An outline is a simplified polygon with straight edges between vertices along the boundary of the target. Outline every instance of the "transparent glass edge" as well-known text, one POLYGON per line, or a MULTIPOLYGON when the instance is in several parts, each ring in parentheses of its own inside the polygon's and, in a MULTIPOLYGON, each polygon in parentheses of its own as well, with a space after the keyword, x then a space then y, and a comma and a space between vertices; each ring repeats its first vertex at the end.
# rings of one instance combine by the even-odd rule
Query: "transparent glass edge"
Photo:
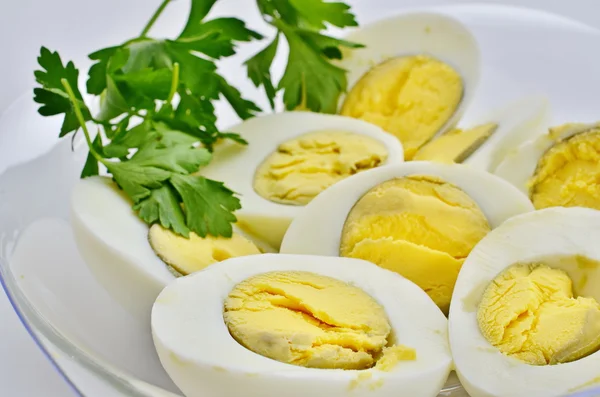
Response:
MULTIPOLYGON (((20 238, 20 234, 17 230, 25 230, 33 220, 29 219, 20 224, 11 237, 0 235, 0 283, 13 309, 26 331, 55 369, 77 396, 86 396, 76 384, 76 379, 70 377, 54 357, 42 339, 43 337, 72 361, 93 374, 97 375, 99 379, 117 391, 133 397, 152 397, 153 394, 142 392, 124 376, 120 375, 108 365, 97 361, 84 351, 72 343, 42 315, 35 308, 20 289, 17 280, 10 267, 10 258, 20 238)), ((24 163, 8 167, 5 171, 0 172, 0 183, 14 171, 31 164, 46 155, 42 155, 24 163)), ((10 210, 7 205, 11 193, 7 191, 0 191, 0 215, 9 214, 10 210)), ((52 150, 61 143, 57 141, 52 150)))
MULTIPOLYGON (((11 289, 8 285, 8 283, 5 279, 3 270, 0 270, 0 283, 5 293, 10 304, 22 325, 28 334, 55 370, 67 384, 76 395, 84 397, 82 393, 54 358, 31 326, 32 322, 25 317, 27 317, 19 308, 15 298, 12 294, 11 289)), ((6 265, 4 260, 0 258, 0 268, 4 269, 6 265)))
POLYGON ((75 382, 66 372, 54 358, 37 334, 38 332, 58 349, 72 360, 94 374, 98 375, 103 381, 115 389, 133 397, 152 397, 152 394, 148 394, 141 391, 123 377, 109 370, 106 365, 99 363, 73 344, 51 325, 31 306, 26 298, 18 289, 16 285, 16 280, 8 268, 5 259, 0 258, 0 282, 16 314, 30 336, 56 370, 78 396, 84 397, 85 395, 75 382))

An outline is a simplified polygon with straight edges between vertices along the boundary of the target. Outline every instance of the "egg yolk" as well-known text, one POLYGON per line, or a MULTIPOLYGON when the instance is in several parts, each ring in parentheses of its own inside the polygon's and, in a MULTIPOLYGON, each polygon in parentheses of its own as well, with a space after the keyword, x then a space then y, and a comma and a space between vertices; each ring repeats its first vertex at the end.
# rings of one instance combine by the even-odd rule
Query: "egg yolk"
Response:
POLYGON ((231 334, 239 343, 255 353, 285 363, 312 368, 333 369, 364 369, 372 367, 379 358, 387 357, 382 362, 382 369, 386 370, 399 360, 408 360, 417 358, 414 350, 404 347, 387 347, 392 329, 382 306, 364 291, 352 285, 329 277, 302 271, 277 271, 254 276, 238 284, 226 298, 224 306, 224 320, 231 334))
POLYGON ((459 105, 463 95, 463 82, 458 72, 449 65, 431 57, 423 55, 393 58, 378 65, 365 74, 349 92, 342 107, 341 114, 368 121, 381 127, 398 138, 404 146, 405 158, 410 160, 421 146, 427 142, 445 125, 455 112, 459 105))
POLYGON ((497 128, 497 124, 491 123, 487 123, 473 128, 464 130, 458 129, 454 129, 445 133, 439 137, 422 146, 416 153, 412 160, 427 161, 432 161, 444 163, 460 163, 465 160, 479 148, 494 132, 497 128))
POLYGON ((600 129, 593 129, 573 136, 558 143, 551 148, 541 157, 534 176, 530 182, 532 201, 536 209, 558 206, 571 207, 579 206, 600 209, 600 129))
POLYGON ((533 365, 541 365, 563 363, 579 359, 600 349, 600 304, 593 298, 574 296, 572 282, 566 272, 538 263, 532 264, 518 264, 509 268, 499 275, 487 288, 478 307, 477 318, 480 330, 487 340, 505 354, 533 365))
POLYGON ((272 153, 258 168, 254 178, 254 189, 260 196, 273 202, 296 205, 305 205, 326 188, 347 177, 361 171, 377 167, 387 159, 388 153, 387 148, 379 141, 373 138, 359 134, 341 131, 316 131, 279 145, 276 152, 272 153))
POLYGON ((342 231, 340 250, 340 256, 364 259, 400 274, 415 283, 427 293, 446 315, 457 276, 465 258, 476 244, 491 230, 488 221, 476 203, 458 187, 432 177, 412 176, 387 181, 366 193, 351 210, 342 231))
POLYGON ((156 254, 168 265, 174 270, 176 275, 187 275, 203 269, 211 264, 235 257, 257 254, 262 253, 255 244, 237 233, 233 233, 231 238, 208 236, 203 238, 190 231, 189 239, 176 234, 170 230, 156 224, 149 229, 149 242, 156 254))

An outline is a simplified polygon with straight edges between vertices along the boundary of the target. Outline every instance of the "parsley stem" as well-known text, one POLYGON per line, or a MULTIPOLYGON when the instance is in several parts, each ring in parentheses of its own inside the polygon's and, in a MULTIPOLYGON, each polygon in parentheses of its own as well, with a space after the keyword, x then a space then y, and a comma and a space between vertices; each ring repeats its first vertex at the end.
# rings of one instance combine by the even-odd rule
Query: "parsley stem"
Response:
POLYGON ((163 0, 163 1, 159 7, 152 16, 151 18, 144 28, 140 35, 141 38, 146 37, 149 31, 160 16, 164 10, 171 1, 172 0, 163 0))
POLYGON ((92 143, 89 132, 87 128, 86 122, 77 99, 72 88, 69 83, 67 79, 61 78, 61 83, 65 89, 68 95, 74 111, 78 121, 84 133, 85 138, 90 152, 100 163, 105 163, 103 159, 95 150, 92 143))
POLYGON ((180 70, 179 63, 175 62, 173 65, 173 69, 171 87, 170 92, 167 99, 167 103, 171 103, 176 93, 179 86, 179 76, 180 70))

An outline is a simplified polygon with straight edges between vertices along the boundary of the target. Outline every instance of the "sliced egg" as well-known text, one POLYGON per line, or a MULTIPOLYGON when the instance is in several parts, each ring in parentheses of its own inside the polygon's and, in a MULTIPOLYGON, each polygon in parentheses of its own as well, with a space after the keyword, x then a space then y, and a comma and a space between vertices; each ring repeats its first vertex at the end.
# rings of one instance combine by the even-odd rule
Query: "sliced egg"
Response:
MULTIPOLYGON (((447 320, 421 289, 402 277, 364 261, 354 259, 313 256, 264 254, 231 259, 211 266, 202 272, 178 279, 165 288, 157 298, 152 311, 151 325, 155 345, 161 362, 169 375, 186 396, 304 397, 308 395, 321 396, 436 396, 449 374, 452 362, 447 343, 447 320), (351 355, 358 355, 365 352, 351 349, 360 330, 351 325, 359 324, 375 331, 358 337, 363 343, 365 338, 378 338, 380 329, 388 332, 388 347, 375 365, 365 369, 325 369, 301 366, 298 362, 290 363, 267 357, 263 350, 270 349, 273 356, 284 357, 290 349, 301 360, 310 349, 321 352, 332 347, 351 355), (369 295, 374 311, 359 314, 354 310, 365 293, 369 295), (262 345, 257 353, 236 341, 262 345), (246 309, 245 316, 230 317, 233 309, 246 309), (382 315, 384 311, 390 326, 381 323, 375 316, 382 315), (309 340, 309 330, 319 333, 322 338, 309 340), (340 321, 344 316, 355 319, 359 323, 340 321), (256 326, 254 333, 240 334, 244 330, 249 332, 251 324, 256 326), (270 310, 260 311, 264 302, 269 303, 270 310), (275 321, 275 314, 281 314, 286 321, 275 321), (282 332, 289 332, 289 341, 280 337, 282 332), (344 287, 351 290, 351 294, 340 293, 344 287), (305 281, 294 279, 309 276, 305 281), (278 281, 269 282, 269 276, 278 281), (331 346, 337 340, 341 345, 331 346), (295 325, 301 328, 294 332, 295 325)), ((320 354, 323 361, 340 359, 338 354, 320 354)))
POLYGON ((448 131, 424 145, 418 150, 413 158, 414 161, 432 161, 444 163, 462 163, 494 134, 498 128, 498 124, 491 122, 463 129, 461 128, 455 128, 448 131))
POLYGON ((593 124, 567 124, 552 128, 545 134, 524 143, 507 155, 493 173, 505 179, 530 196, 537 209, 555 206, 580 206, 600 209, 600 185, 598 181, 600 174, 600 123, 593 124))
POLYGON ((485 171, 492 172, 510 150, 535 136, 542 135, 548 124, 549 104, 546 98, 540 96, 522 97, 503 106, 473 117, 465 127, 459 126, 460 132, 450 135, 453 131, 447 132, 423 147, 417 152, 416 159, 437 161, 436 156, 447 156, 452 153, 455 162, 461 162, 485 171), (431 146, 434 150, 430 158, 420 156, 421 152, 426 154, 431 146), (455 147, 456 151, 451 153, 455 147))
POLYGON ((202 175, 225 183, 227 187, 240 194, 242 209, 236 212, 239 227, 278 249, 288 225, 302 210, 304 205, 329 186, 349 176, 377 166, 403 162, 402 144, 376 126, 366 122, 341 116, 301 112, 288 112, 253 118, 233 127, 229 131, 240 134, 248 143, 247 147, 233 142, 216 147, 213 159, 209 165, 201 170, 202 175))
POLYGON ((281 248, 282 253, 307 254, 333 256, 343 255, 366 259, 403 275, 424 289, 443 311, 447 312, 455 280, 464 259, 476 243, 489 231, 514 215, 533 210, 531 203, 526 196, 500 178, 464 165, 415 161, 373 170, 342 181, 313 200, 294 221, 286 233, 281 248))
POLYGON ((75 187, 71 199, 71 221, 77 246, 81 255, 95 277, 100 283, 115 299, 135 316, 147 321, 153 302, 162 289, 175 278, 175 274, 194 270, 193 256, 200 256, 205 262, 203 266, 235 255, 254 254, 273 251, 267 244, 251 239, 235 226, 233 244, 224 238, 204 240, 192 234, 190 240, 176 236, 157 225, 151 227, 153 233, 149 235, 149 227, 134 212, 130 201, 111 179, 106 177, 91 177, 79 181, 75 187), (169 267, 160 257, 174 266, 169 267), (154 242, 155 252, 149 240, 154 242))
POLYGON ((348 94, 341 99, 340 114, 362 119, 378 125, 402 141, 406 160, 411 159, 418 149, 436 135, 454 127, 472 99, 478 84, 480 72, 480 53, 476 40, 469 30, 457 20, 443 14, 428 12, 410 12, 362 26, 349 34, 347 40, 364 44, 364 48, 353 50, 345 55, 337 64, 348 71, 348 94))
POLYGON ((471 397, 513 396, 518 397, 550 397, 567 395, 599 384, 600 348, 600 258, 600 212, 592 209, 556 207, 519 215, 507 221, 487 235, 470 254, 463 266, 457 281, 450 310, 449 324, 450 342, 457 372, 463 386, 471 397))

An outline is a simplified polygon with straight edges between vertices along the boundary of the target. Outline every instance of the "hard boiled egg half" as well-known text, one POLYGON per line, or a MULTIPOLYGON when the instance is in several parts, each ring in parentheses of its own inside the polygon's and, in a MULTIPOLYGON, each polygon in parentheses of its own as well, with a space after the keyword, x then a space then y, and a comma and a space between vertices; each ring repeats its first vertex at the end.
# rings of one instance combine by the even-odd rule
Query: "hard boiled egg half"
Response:
POLYGON ((499 176, 510 182, 530 196, 536 209, 558 206, 572 207, 577 206, 600 209, 600 123, 589 124, 571 123, 548 129, 548 133, 526 142, 507 155, 494 172, 499 176))
POLYGON ((208 237, 203 239, 192 233, 189 240, 164 229, 158 225, 154 225, 150 228, 133 212, 131 202, 109 177, 92 177, 78 181, 72 193, 71 202, 71 223, 79 252, 95 277, 106 290, 122 305, 135 316, 144 321, 148 321, 152 304, 162 289, 178 275, 191 273, 202 269, 211 263, 237 256, 258 254, 273 251, 268 245, 247 235, 235 226, 232 239, 208 237))
POLYGON ((449 374, 452 362, 447 343, 447 320, 422 290, 399 275, 358 259, 313 256, 266 254, 231 259, 212 265, 205 270, 176 280, 163 290, 153 305, 151 323, 154 342, 162 364, 177 386, 189 397, 212 396, 285 397, 326 396, 331 397, 358 396, 397 396, 418 397, 436 396, 449 374))
POLYGON ((472 99, 478 84, 480 72, 480 54, 476 40, 469 30, 457 20, 443 14, 428 12, 410 12, 362 26, 349 34, 344 39, 366 45, 346 53, 338 65, 348 71, 348 94, 341 99, 340 114, 368 121, 381 127, 402 142, 407 160, 411 160, 419 148, 439 134, 454 126, 472 99))
POLYGON ((503 180, 488 173, 476 170, 464 165, 415 161, 373 170, 347 179, 324 192, 306 207, 302 214, 295 219, 285 236, 281 249, 282 253, 353 257, 368 260, 402 275, 423 288, 443 312, 447 313, 455 281, 462 264, 472 248, 491 230, 512 216, 533 210, 532 205, 525 195, 503 180))
POLYGON ((403 150, 400 142, 375 125, 348 117, 302 112, 287 112, 253 118, 228 129, 248 141, 248 146, 230 142, 216 146, 211 164, 201 169, 201 174, 211 179, 224 182, 226 186, 240 195, 242 209, 236 212, 239 227, 251 235, 265 241, 277 249, 290 222, 302 211, 304 206, 325 189, 351 175, 383 165, 396 164, 403 161, 403 150))
POLYGON ((487 235, 474 249, 465 262, 458 278, 451 304, 449 322, 450 342, 457 372, 463 386, 472 397, 555 397, 567 395, 598 385, 600 362, 600 247, 600 212, 592 209, 555 207, 520 215, 507 221, 487 235))

